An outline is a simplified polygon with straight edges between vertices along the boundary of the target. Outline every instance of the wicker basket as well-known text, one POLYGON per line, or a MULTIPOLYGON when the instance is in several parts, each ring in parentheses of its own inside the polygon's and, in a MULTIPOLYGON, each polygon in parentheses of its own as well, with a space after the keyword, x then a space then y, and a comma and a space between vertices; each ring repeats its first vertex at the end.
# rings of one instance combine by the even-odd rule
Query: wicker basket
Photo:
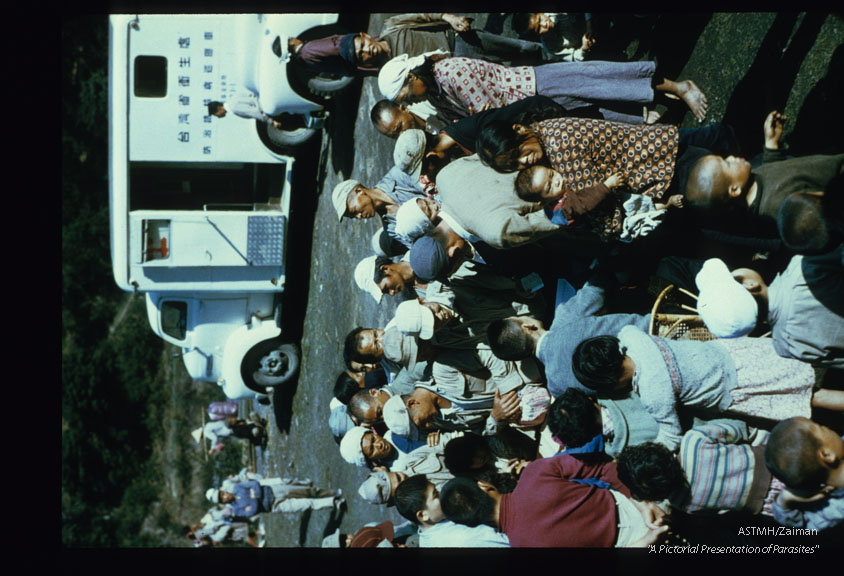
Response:
POLYGON ((716 339, 707 328, 694 307, 680 302, 684 299, 689 299, 694 303, 697 299, 695 295, 681 288, 675 288, 673 284, 669 284, 659 293, 651 312, 650 334, 668 339, 681 340, 707 341, 716 339), (659 312, 670 304, 693 313, 685 314, 659 312))

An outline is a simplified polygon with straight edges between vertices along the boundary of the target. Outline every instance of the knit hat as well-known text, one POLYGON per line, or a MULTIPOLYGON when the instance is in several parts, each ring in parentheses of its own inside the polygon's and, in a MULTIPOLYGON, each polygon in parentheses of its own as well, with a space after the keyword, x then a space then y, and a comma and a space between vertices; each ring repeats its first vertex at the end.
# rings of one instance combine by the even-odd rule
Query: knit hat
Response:
POLYGON ((332 193, 332 202, 339 219, 341 221, 347 209, 347 199, 349 194, 360 182, 353 179, 348 179, 336 185, 332 193))
POLYGON ((383 341, 384 356, 389 360, 398 364, 406 368, 408 372, 412 372, 416 366, 418 347, 416 336, 402 333, 398 328, 394 326, 385 330, 383 341))
POLYGON ((423 305, 417 300, 408 300, 398 305, 394 316, 395 324, 399 329, 406 334, 416 335, 423 340, 430 340, 434 332, 434 316, 430 309, 423 305))
POLYGON ((388 546, 392 547, 391 543, 393 539, 394 535, 393 525, 390 521, 386 521, 376 526, 366 526, 358 530, 354 535, 350 544, 349 548, 361 548, 384 547, 388 546))
POLYGON ((206 499, 215 504, 219 504, 219 489, 215 488, 210 488, 205 492, 206 499))
POLYGON ((404 239, 407 243, 412 245, 417 239, 429 233, 434 229, 434 225, 429 219, 419 206, 416 198, 412 198, 401 205, 395 216, 396 220, 395 229, 395 233, 404 239))
POLYGON ((394 147, 393 158, 394 163, 397 167, 416 181, 418 180, 421 174, 422 161, 425 155, 426 139, 425 133, 421 130, 417 129, 403 131, 399 136, 394 147))
POLYGON ((758 306, 754 298, 731 274, 723 260, 713 258, 706 261, 696 277, 696 283, 699 290, 697 309, 700 316, 713 335, 720 338, 734 338, 743 336, 751 332, 757 324, 758 306))
POLYGON ((380 303, 382 296, 382 292, 374 280, 375 268, 376 261, 378 257, 373 255, 365 258, 360 261, 356 267, 354 273, 354 278, 358 287, 371 295, 375 299, 376 303, 380 303))
POLYGON ((366 460, 361 447, 361 442, 365 433, 370 432, 368 428, 356 426, 346 432, 340 443, 340 449, 341 455, 345 461, 353 465, 366 467, 366 460))
POLYGON ((417 278, 422 282, 427 283, 437 279, 441 274, 449 265, 449 259, 445 247, 432 237, 428 236, 423 236, 415 241, 411 247, 409 262, 417 278))
POLYGON ((363 499, 371 504, 387 504, 390 499, 391 493, 391 485, 389 475, 386 470, 376 470, 370 474, 367 478, 361 485, 358 492, 363 499))
POLYGON ((385 424, 394 434, 405 437, 410 435, 410 418, 404 401, 398 393, 387 401, 383 407, 383 419, 385 424))
POLYGON ((425 54, 416 56, 411 58, 406 54, 401 54, 388 61, 380 70, 378 76, 378 86, 380 91, 384 97, 392 101, 397 97, 401 89, 404 85, 408 74, 411 70, 423 64, 425 60, 425 54))
POLYGON ((337 442, 341 440, 349 430, 356 426, 348 414, 347 407, 348 406, 342 405, 332 409, 329 419, 329 426, 334 437, 337 442))
POLYGON ((340 55, 345 61, 354 66, 358 64, 354 46, 354 39, 360 35, 358 34, 346 34, 341 37, 339 44, 339 49, 340 55))

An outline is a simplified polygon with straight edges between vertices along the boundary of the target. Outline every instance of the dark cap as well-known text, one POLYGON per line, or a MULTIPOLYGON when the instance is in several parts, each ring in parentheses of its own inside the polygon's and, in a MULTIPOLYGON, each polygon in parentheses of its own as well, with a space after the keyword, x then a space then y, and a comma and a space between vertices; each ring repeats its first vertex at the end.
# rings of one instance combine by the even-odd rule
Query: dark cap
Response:
POLYGON ((360 34, 346 34, 340 38, 339 49, 340 55, 344 60, 353 65, 357 65, 357 59, 355 54, 354 39, 360 34))
POLYGON ((447 268, 449 264, 449 259, 445 247, 431 236, 423 236, 415 241, 411 247, 409 257, 409 262, 417 278, 423 283, 427 283, 439 278, 447 268))

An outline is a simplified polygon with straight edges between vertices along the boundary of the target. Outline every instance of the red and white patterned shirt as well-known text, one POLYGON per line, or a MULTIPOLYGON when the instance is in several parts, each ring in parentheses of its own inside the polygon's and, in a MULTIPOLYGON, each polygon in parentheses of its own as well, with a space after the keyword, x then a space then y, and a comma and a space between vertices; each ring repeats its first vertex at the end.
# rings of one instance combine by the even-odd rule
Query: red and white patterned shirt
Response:
POLYGON ((535 76, 533 67, 526 66, 508 67, 481 60, 459 57, 452 57, 437 62, 433 67, 434 76, 444 95, 449 101, 468 115, 478 112, 487 105, 491 108, 499 108, 536 94, 535 76))

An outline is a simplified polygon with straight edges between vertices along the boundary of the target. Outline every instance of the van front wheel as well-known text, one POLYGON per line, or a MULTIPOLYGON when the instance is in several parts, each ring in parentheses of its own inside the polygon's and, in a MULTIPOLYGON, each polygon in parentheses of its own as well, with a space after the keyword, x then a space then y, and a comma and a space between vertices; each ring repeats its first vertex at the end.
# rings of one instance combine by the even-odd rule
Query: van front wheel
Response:
POLYGON ((300 352, 297 345, 292 343, 282 343, 275 339, 259 343, 248 352, 244 358, 242 365, 242 372, 244 381, 257 387, 273 387, 281 385, 291 380, 297 372, 300 364, 300 352))

